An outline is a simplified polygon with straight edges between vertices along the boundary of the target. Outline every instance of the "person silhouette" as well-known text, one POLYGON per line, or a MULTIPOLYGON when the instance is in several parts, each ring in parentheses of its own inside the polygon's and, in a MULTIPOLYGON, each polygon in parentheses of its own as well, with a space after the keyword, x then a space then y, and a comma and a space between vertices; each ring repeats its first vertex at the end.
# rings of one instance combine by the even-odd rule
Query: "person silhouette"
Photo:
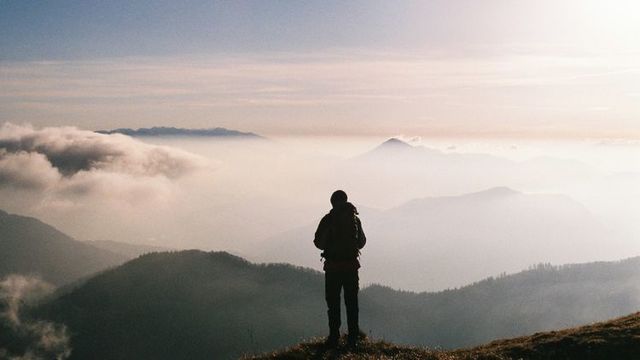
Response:
POLYGON ((325 296, 328 309, 329 335, 326 340, 326 346, 337 347, 340 335, 341 318, 340 313, 340 297, 342 289, 344 289, 344 299, 347 313, 348 333, 348 344, 356 347, 360 332, 358 314, 359 269, 360 265, 359 260, 360 250, 366 245, 366 239, 356 207, 348 201, 347 194, 341 190, 337 190, 331 196, 330 201, 332 205, 331 211, 322 218, 315 233, 314 246, 323 251, 321 255, 324 260, 325 284, 325 296))

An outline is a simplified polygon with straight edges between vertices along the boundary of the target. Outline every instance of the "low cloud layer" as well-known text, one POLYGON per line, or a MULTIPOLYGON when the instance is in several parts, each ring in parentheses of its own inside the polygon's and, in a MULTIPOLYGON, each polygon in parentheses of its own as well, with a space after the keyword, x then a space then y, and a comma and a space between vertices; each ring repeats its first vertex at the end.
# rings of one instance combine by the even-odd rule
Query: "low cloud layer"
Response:
POLYGON ((151 197, 163 196, 170 192, 172 182, 197 170, 207 167, 206 161, 201 157, 173 148, 147 144, 122 135, 105 135, 70 127, 52 127, 37 129, 30 126, 20 126, 7 123, 0 127, 0 188, 10 188, 41 192, 45 196, 49 198, 61 197, 67 200, 76 196, 106 194, 135 201, 151 197))
POLYGON ((25 318, 21 311, 23 306, 34 303, 53 290, 52 286, 36 278, 19 275, 10 275, 0 282, 0 328, 2 332, 0 338, 12 346, 0 346, 0 358, 16 360, 37 360, 52 359, 61 360, 66 359, 71 355, 70 339, 66 327, 63 325, 50 322, 25 318))

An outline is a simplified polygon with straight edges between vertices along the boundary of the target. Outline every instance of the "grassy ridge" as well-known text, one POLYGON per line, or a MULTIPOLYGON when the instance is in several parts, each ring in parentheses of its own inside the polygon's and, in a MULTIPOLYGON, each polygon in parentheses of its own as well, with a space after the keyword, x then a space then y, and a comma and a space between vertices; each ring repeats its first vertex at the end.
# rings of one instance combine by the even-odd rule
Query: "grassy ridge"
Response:
POLYGON ((630 315, 609 321, 597 323, 590 325, 556 331, 536 333, 530 336, 521 337, 505 340, 500 340, 459 353, 471 355, 476 358, 482 358, 488 354, 499 354, 505 358, 539 359, 640 359, 640 313, 635 313, 630 315))
POLYGON ((361 360, 377 359, 384 360, 388 359, 401 360, 426 359, 427 360, 454 360, 458 358, 444 352, 434 351, 418 347, 399 346, 383 341, 363 341, 357 350, 350 349, 346 344, 346 340, 343 336, 338 347, 334 349, 325 347, 323 343, 323 339, 316 339, 279 351, 252 357, 248 355, 242 359, 247 360, 301 360, 306 359, 329 360, 361 360))
POLYGON ((364 341, 357 350, 347 348, 343 340, 337 349, 326 349, 320 339, 300 344, 282 351, 244 358, 254 360, 296 360, 300 359, 337 360, 411 360, 415 359, 436 360, 496 360, 517 359, 540 360, 544 359, 595 360, 615 359, 619 360, 640 358, 640 312, 631 315, 605 322, 557 331, 538 333, 528 336, 496 341, 475 348, 452 351, 437 351, 424 348, 399 346, 382 341, 364 341))

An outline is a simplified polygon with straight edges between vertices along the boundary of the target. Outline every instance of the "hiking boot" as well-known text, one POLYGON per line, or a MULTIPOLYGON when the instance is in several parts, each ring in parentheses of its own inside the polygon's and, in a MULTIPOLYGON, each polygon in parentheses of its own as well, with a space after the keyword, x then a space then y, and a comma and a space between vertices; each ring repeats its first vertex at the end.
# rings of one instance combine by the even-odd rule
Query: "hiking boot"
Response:
POLYGON ((359 351, 361 347, 360 343, 356 340, 352 341, 348 341, 346 347, 347 351, 350 352, 359 352, 359 351))
POLYGON ((337 336, 332 335, 328 336, 324 343, 324 346, 328 348, 335 348, 338 346, 339 342, 339 337, 337 336))
POLYGON ((360 346, 363 341, 367 342, 366 341, 367 337, 365 333, 359 330, 354 334, 350 333, 347 337, 347 344, 349 348, 353 350, 357 350, 360 346))
POLYGON ((357 331, 350 333, 349 333, 348 337, 350 338, 352 337, 358 340, 359 341, 366 341, 367 339, 368 338, 366 333, 361 330, 357 330, 357 331))
POLYGON ((350 349, 355 350, 357 349, 359 344, 359 340, 358 336, 348 336, 347 341, 347 345, 350 349))

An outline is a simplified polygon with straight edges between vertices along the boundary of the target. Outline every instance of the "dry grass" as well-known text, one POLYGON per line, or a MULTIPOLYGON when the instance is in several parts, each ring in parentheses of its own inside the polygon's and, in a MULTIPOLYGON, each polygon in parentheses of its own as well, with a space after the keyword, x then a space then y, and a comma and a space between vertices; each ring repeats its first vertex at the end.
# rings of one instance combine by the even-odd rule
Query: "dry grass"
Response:
POLYGON ((445 352, 416 347, 399 346, 382 341, 363 341, 357 350, 349 349, 345 343, 345 339, 341 339, 340 345, 335 349, 327 349, 320 338, 294 346, 284 350, 253 357, 245 357, 246 360, 300 360, 304 359, 327 360, 414 360, 418 359, 431 360, 498 360, 519 359, 536 360, 540 359, 610 360, 640 359, 640 313, 630 315, 609 321, 581 327, 535 334, 529 336, 497 341, 474 348, 445 352))
POLYGON ((507 358, 520 359, 579 359, 583 360, 598 359, 640 359, 640 312, 617 319, 576 328, 534 334, 530 336, 495 341, 488 344, 471 349, 454 352, 454 354, 468 355, 480 359, 489 354, 498 354, 507 358))
POLYGON ((458 358, 440 352, 428 350, 423 348, 415 347, 398 346, 393 344, 382 341, 362 341, 357 350, 350 349, 346 344, 346 340, 343 336, 337 348, 328 348, 324 346, 323 339, 315 339, 311 341, 299 344, 281 351, 275 352, 254 357, 246 357, 245 360, 265 360, 269 359, 276 360, 300 360, 304 359, 327 360, 368 360, 372 359, 391 360, 413 360, 417 359, 436 360, 454 360, 458 358))

